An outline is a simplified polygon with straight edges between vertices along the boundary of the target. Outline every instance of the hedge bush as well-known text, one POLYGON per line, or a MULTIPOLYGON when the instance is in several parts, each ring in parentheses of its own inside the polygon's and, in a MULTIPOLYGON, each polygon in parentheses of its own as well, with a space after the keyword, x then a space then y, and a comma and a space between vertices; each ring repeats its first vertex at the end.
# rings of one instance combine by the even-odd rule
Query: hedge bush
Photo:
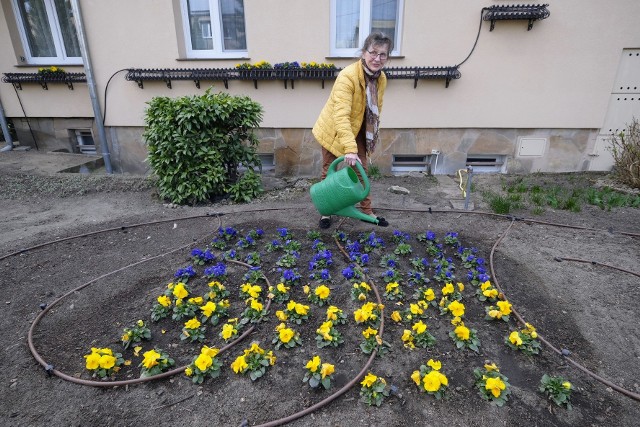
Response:
POLYGON ((248 97, 234 96, 224 93, 212 94, 210 88, 203 95, 187 96, 175 98, 156 97, 151 100, 145 114, 145 129, 143 137, 148 147, 148 161, 158 180, 159 194, 165 199, 177 204, 194 204, 210 200, 215 197, 228 195, 235 201, 249 201, 262 192, 260 178, 254 169, 261 166, 256 151, 258 141, 254 131, 262 119, 262 106, 248 97))

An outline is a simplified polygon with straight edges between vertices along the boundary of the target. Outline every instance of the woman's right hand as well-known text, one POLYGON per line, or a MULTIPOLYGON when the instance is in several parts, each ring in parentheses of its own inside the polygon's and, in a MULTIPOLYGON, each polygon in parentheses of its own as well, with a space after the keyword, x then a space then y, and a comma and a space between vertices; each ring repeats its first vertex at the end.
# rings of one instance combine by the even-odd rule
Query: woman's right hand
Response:
POLYGON ((356 153, 347 153, 349 154, 345 154, 344 159, 345 163, 346 163, 350 166, 354 166, 356 163, 357 162, 361 163, 361 161, 356 153))

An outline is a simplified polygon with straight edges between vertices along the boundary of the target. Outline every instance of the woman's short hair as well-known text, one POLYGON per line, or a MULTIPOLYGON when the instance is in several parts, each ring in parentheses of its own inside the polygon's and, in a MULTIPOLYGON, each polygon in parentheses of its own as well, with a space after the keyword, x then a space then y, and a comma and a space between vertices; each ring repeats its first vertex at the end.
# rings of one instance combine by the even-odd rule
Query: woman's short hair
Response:
POLYGON ((373 46, 388 45, 388 52, 390 53, 393 49, 393 43, 392 39, 385 34, 381 32, 373 32, 365 39, 362 50, 362 53, 369 50, 373 46))

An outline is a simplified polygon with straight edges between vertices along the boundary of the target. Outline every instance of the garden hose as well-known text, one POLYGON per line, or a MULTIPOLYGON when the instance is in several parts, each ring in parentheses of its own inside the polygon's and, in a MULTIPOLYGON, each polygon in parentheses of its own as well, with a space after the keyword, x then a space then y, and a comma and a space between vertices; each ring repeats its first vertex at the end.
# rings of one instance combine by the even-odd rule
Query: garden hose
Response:
MULTIPOLYGON (((29 331, 28 338, 29 347, 34 357, 45 369, 48 374, 54 374, 59 377, 77 384, 101 387, 111 387, 132 384, 169 377, 183 372, 187 366, 177 368, 151 377, 121 381, 90 381, 72 377, 57 370, 43 359, 36 350, 33 344, 33 332, 38 323, 47 312, 62 299, 78 291, 103 278, 145 262, 165 256, 194 244, 190 243, 178 248, 154 257, 133 263, 92 280, 67 293, 49 305, 44 307, 42 312, 35 319, 29 331)), ((604 231, 599 229, 555 223, 486 212, 480 212, 452 210, 437 210, 429 208, 428 213, 469 213, 496 217, 511 220, 510 225, 494 245, 490 257, 490 266, 493 279, 496 284, 496 288, 503 292, 495 275, 493 259, 494 250, 504 238, 516 220, 521 220, 525 222, 559 227, 593 231, 604 231)), ((376 351, 371 356, 361 371, 342 388, 322 401, 295 414, 262 425, 267 426, 280 425, 302 417, 328 404, 354 386, 365 373, 375 359, 376 351)), ((107 229, 77 235, 47 242, 2 256, 0 260, 35 249, 64 241, 110 231, 114 231, 166 222, 192 219, 210 216, 213 214, 206 214, 186 217, 154 221, 107 229)), ((560 355, 572 365, 597 380, 628 397, 640 402, 640 395, 625 389, 596 374, 572 359, 568 357, 568 351, 557 349, 543 337, 538 335, 543 343, 560 355)), ((637 273, 606 264, 596 262, 563 257, 557 259, 569 261, 588 262, 594 265, 604 266, 639 276, 637 273)), ((299 209, 295 207, 244 209, 236 213, 299 209)), ((234 341, 221 349, 220 353, 227 350, 253 332, 254 325, 234 341)), ((428 212, 424 209, 396 209, 378 208, 383 210, 403 212, 428 212)), ((525 324, 524 319, 512 306, 512 311, 519 322, 525 324)), ((377 287, 372 281, 372 286, 379 304, 382 303, 377 287)), ((618 234, 634 237, 640 237, 639 233, 618 232, 618 234)), ((380 329, 380 336, 382 336, 384 324, 383 317, 380 329)), ((336 242, 342 253, 346 254, 343 248, 336 242)), ((270 307, 271 299, 266 306, 270 307)), ((239 264, 250 265, 235 261, 239 264)), ((222 221, 218 218, 220 226, 222 221)), ((223 214, 214 214, 218 216, 223 214)))
MULTIPOLYGON (((459 169, 457 172, 459 179, 459 187, 462 193, 462 197, 466 197, 467 193, 465 189, 464 187, 463 189, 463 183, 462 172, 468 173, 466 169, 459 169)), ((466 185, 466 180, 465 182, 465 187, 466 185)), ((467 175, 467 179, 468 181, 468 177, 467 175)))

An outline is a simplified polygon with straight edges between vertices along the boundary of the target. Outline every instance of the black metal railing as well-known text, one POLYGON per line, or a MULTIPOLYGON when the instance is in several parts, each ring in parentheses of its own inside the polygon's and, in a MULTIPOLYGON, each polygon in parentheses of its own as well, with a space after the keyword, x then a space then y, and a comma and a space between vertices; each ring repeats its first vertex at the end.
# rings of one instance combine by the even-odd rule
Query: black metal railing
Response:
MULTIPOLYGON (((296 68, 278 69, 271 68, 263 69, 212 68, 210 69, 129 69, 125 77, 126 80, 136 82, 140 88, 144 88, 144 81, 164 81, 168 88, 172 88, 172 81, 187 80, 193 81, 198 89, 202 81, 222 81, 226 89, 230 80, 246 80, 253 81, 257 90, 259 80, 284 80, 284 87, 287 88, 289 81, 293 89, 295 80, 321 80, 323 89, 325 80, 334 80, 342 69, 338 68, 332 69, 328 68, 312 69, 296 68)), ((444 79, 448 88, 450 80, 460 78, 461 74, 456 66, 448 66, 444 67, 394 67, 385 69, 385 73, 389 79, 413 79, 416 88, 418 80, 444 79)))
POLYGON ((22 83, 39 83, 44 90, 48 90, 48 83, 65 83, 71 91, 73 88, 73 83, 87 82, 86 75, 82 73, 54 72, 48 73, 4 73, 3 82, 12 83, 17 89, 22 90, 22 83))
POLYGON ((528 20, 528 31, 531 30, 535 21, 545 19, 550 16, 550 12, 547 8, 549 4, 530 4, 525 5, 495 5, 485 8, 486 12, 482 18, 486 21, 491 21, 490 32, 495 28, 495 21, 502 20, 528 20))
POLYGON ((451 80, 460 78, 461 74, 457 66, 444 66, 440 67, 392 67, 384 70, 389 80, 390 79, 414 79, 414 88, 416 88, 418 80, 425 79, 423 80, 445 79, 445 87, 448 87, 451 80))

